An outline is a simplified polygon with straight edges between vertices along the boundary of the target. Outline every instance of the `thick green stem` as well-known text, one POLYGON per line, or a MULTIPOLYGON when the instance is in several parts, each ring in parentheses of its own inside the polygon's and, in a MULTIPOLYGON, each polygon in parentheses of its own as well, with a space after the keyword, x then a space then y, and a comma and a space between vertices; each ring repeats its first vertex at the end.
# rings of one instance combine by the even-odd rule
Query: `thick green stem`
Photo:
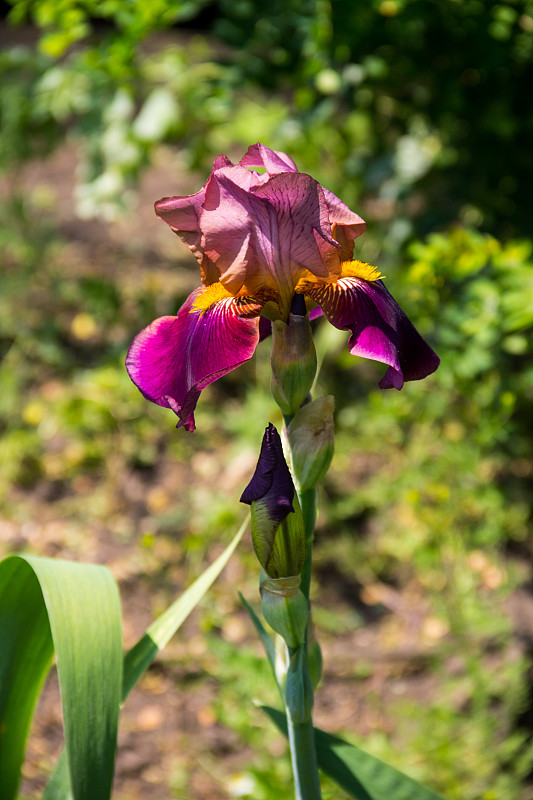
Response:
MULTIPOLYGON (((287 676, 285 698, 289 740, 292 766, 295 784, 295 800, 322 800, 316 755, 312 717, 312 710, 314 702, 313 689, 308 669, 307 658, 307 634, 298 654, 291 653, 289 670, 287 676), (300 689, 293 694, 288 688, 293 677, 300 689)), ((309 599, 312 564, 312 551, 316 513, 316 488, 303 490, 297 494, 303 515, 307 550, 306 557, 301 574, 301 591, 309 603, 309 599)), ((290 425, 291 417, 284 415, 286 426, 290 425)))
POLYGON ((295 785, 295 800, 321 800, 321 791, 316 760, 313 725, 311 720, 301 723, 294 723, 289 713, 287 713, 288 732, 295 785))
MULTIPOLYGON (((301 649, 298 665, 303 692, 308 701, 303 700, 298 704, 305 709, 303 720, 300 712, 296 721, 289 701, 286 705, 289 739, 292 765, 295 783, 295 800, 321 800, 321 792, 316 755, 312 718, 313 690, 307 664, 307 634, 306 640, 301 649)), ((301 574, 301 591, 309 602, 312 561, 312 550, 316 512, 316 489, 309 489, 298 494, 304 520, 307 549, 306 559, 301 574)), ((291 660, 294 665, 294 654, 291 660)))
POLYGON ((295 794, 296 800, 320 800, 321 794, 316 755, 312 717, 312 712, 314 700, 312 684, 308 673, 306 645, 304 644, 295 649, 288 648, 289 658, 289 667, 286 678, 285 689, 285 700, 290 748, 295 785, 295 794))

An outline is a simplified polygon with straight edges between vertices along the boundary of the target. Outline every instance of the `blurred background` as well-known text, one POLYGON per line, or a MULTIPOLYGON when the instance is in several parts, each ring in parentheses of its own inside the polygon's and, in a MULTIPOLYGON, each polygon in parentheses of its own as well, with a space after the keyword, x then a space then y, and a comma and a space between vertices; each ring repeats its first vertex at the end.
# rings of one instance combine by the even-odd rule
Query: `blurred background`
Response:
MULTIPOLYGON (((388 287, 443 360, 437 374, 398 393, 376 388, 384 368, 348 356, 345 334, 318 322, 315 337, 322 365, 316 392, 336 395, 336 456, 320 495, 313 611, 325 659, 325 683, 316 698, 316 721, 426 782, 450 800, 531 800, 533 796, 533 712, 532 435, 533 221, 533 1, 527 0, 271 0, 267 5, 243 0, 17 0, 1 4, 0 48, 0 555, 20 551, 108 564, 121 585, 127 646, 224 547, 247 512, 237 501, 253 470, 264 426, 281 419, 269 395, 268 342, 261 345, 253 361, 203 392, 195 434, 174 430, 175 415, 146 402, 128 379, 123 363, 131 337, 158 315, 174 314, 199 279, 195 259, 153 212, 154 200, 199 189, 220 151, 236 160, 257 140, 286 153, 369 222, 355 255, 380 267, 388 287)), ((284 745, 251 701, 277 699, 235 588, 257 603, 257 566, 247 540, 209 596, 128 699, 120 730, 116 799, 280 798, 288 796, 290 773, 284 745)), ((50 677, 32 732, 21 797, 37 799, 62 741, 57 687, 50 677)), ((324 800, 341 800, 343 793, 327 783, 324 800)))

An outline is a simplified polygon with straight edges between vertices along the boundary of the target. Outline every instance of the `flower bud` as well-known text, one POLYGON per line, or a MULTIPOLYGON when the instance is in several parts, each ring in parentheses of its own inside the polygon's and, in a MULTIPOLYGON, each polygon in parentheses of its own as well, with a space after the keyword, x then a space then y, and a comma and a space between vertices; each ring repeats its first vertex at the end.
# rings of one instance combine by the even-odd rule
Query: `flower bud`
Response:
POLYGON ((280 437, 275 427, 270 423, 265 431, 258 463, 252 479, 241 496, 241 501, 251 505, 252 539, 255 551, 261 565, 269 577, 276 579, 299 575, 306 557, 306 547, 304 525, 301 511, 290 472, 284 458, 280 437))
POLYGON ((314 488, 324 477, 331 463, 334 451, 334 424, 333 420, 334 400, 333 396, 327 396, 315 400, 301 407, 295 414, 288 427, 287 431, 291 456, 291 464, 297 485, 301 491, 314 488))
POLYGON ((261 582, 260 589, 263 615, 273 630, 282 636, 288 646, 293 649, 298 647, 304 642, 308 617, 308 603, 300 588, 300 575, 274 579, 266 578, 261 582))
POLYGON ((315 377, 317 366, 317 359, 310 326, 309 317, 290 313, 287 324, 279 320, 272 322, 272 340, 271 363, 272 372, 271 389, 273 396, 284 415, 289 416, 295 413, 306 398, 312 386, 315 377))

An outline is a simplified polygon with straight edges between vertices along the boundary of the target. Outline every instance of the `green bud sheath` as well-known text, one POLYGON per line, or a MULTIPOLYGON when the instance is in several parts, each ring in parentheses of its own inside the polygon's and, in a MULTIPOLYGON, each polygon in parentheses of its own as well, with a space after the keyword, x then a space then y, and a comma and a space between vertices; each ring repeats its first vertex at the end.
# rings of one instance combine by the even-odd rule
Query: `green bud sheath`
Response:
POLYGON ((269 577, 276 579, 299 575, 305 560, 306 550, 304 523, 297 496, 293 498, 294 511, 289 513, 281 523, 277 524, 270 516, 268 503, 262 500, 251 502, 251 526, 254 549, 261 565, 269 577))
POLYGON ((272 322, 272 340, 271 363, 272 372, 271 389, 274 398, 285 416, 290 416, 295 413, 306 398, 312 386, 315 377, 317 366, 316 354, 308 315, 302 316, 290 313, 287 324, 279 320, 272 322))
POLYGON ((308 617, 308 603, 300 589, 300 575, 276 579, 268 578, 262 581, 260 588, 263 615, 273 630, 280 634, 290 648, 295 649, 304 643, 308 617))
POLYGON ((284 458, 281 440, 277 431, 270 423, 266 428, 256 469, 253 477, 241 496, 241 501, 251 505, 252 538, 255 551, 261 565, 270 578, 276 579, 299 575, 306 558, 306 543, 303 517, 290 472, 284 458))
POLYGON ((326 396, 315 400, 303 406, 296 412, 287 429, 291 458, 292 472, 300 491, 314 488, 321 482, 330 466, 334 451, 334 423, 333 419, 334 401, 333 396, 326 396))

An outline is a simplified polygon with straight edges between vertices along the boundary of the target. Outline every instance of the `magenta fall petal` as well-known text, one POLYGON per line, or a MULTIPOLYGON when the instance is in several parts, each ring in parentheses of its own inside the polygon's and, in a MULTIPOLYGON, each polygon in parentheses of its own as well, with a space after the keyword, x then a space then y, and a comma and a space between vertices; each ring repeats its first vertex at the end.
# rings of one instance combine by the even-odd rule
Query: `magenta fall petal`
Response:
POLYGON ((234 298, 220 300, 204 311, 191 311, 193 304, 203 290, 199 288, 190 295, 176 317, 168 316, 157 319, 135 337, 130 347, 126 361, 126 367, 131 378, 146 398, 161 406, 170 408, 180 417, 179 428, 182 424, 189 432, 195 429, 194 410, 202 389, 250 359, 253 355, 259 338, 258 319, 259 308, 234 298))

